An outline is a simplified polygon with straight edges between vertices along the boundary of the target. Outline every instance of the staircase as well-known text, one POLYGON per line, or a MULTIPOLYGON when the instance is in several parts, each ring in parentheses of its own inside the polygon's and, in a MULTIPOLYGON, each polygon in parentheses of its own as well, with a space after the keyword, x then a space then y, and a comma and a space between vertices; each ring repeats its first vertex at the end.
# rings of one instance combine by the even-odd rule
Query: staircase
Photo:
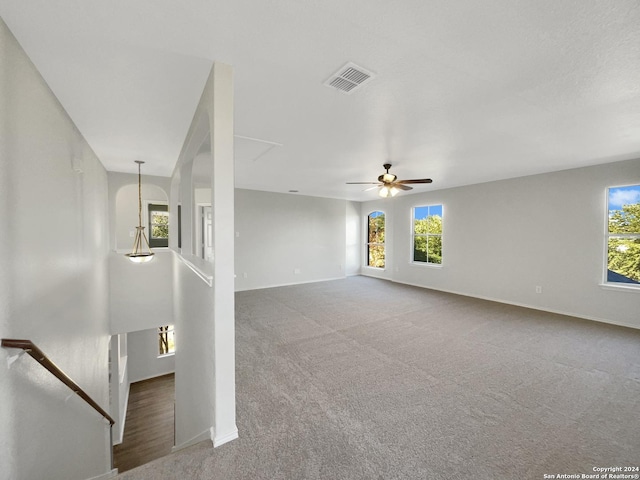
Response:
POLYGON ((197 444, 182 450, 157 459, 151 462, 120 474, 114 478, 128 480, 159 480, 178 479, 182 480, 209 479, 214 480, 213 473, 206 472, 205 460, 212 455, 213 449, 213 443, 209 440, 197 444))

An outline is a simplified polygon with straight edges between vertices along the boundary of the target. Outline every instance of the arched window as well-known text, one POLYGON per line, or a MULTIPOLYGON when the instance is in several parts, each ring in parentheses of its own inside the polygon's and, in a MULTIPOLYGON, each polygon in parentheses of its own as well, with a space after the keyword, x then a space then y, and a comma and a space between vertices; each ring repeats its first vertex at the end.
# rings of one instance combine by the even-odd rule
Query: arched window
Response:
POLYGON ((385 214, 380 211, 374 211, 368 215, 367 255, 367 263, 368 267, 385 268, 385 214))

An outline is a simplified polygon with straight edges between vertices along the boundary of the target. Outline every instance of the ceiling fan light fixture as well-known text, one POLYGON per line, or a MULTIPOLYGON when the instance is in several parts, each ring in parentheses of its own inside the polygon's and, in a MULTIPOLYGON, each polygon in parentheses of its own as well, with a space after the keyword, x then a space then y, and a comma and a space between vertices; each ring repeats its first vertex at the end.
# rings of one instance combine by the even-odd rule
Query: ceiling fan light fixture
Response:
POLYGON ((432 180, 428 178, 418 179, 414 179, 398 180, 396 175, 388 173, 392 165, 386 162, 383 166, 387 172, 377 177, 378 182, 345 182, 348 184, 371 185, 376 185, 373 187, 365 189, 365 192, 379 187, 378 195, 383 198, 394 197, 402 190, 406 191, 414 189, 408 184, 425 184, 432 183, 432 180))
POLYGON ((380 195, 378 196, 385 198, 392 197, 396 196, 399 192, 400 190, 394 186, 383 185, 380 189, 378 194, 380 195))
POLYGON ((384 183, 390 183, 394 182, 397 178, 397 176, 393 174, 391 174, 387 172, 388 173, 386 173, 382 175, 382 180, 380 180, 384 183))

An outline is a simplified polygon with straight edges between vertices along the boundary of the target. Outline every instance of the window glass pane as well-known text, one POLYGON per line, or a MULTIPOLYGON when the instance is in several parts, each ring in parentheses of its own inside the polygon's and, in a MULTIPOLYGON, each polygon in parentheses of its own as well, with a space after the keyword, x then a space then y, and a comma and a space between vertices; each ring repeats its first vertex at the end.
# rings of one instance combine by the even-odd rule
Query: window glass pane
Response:
POLYGON ((425 206, 426 207, 414 207, 414 233, 426 233, 426 220, 429 215, 429 207, 425 206))
POLYGON ((440 214, 433 214, 430 207, 429 215, 425 221, 426 223, 427 232, 433 234, 442 234, 442 224, 441 207, 440 210, 440 214))
POLYGON ((420 262, 427 262, 427 236, 414 236, 414 248, 413 261, 420 262))
POLYGON ((384 245, 368 245, 368 266, 383 268, 385 265, 385 250, 384 245))
POLYGON ((385 225, 385 220, 384 213, 380 212, 374 212, 369 215, 368 242, 371 243, 384 243, 385 225))
POLYGON ((442 240, 441 236, 429 236, 428 241, 427 249, 428 261, 429 263, 440 264, 442 263, 442 240))
POLYGON ((171 325, 164 326, 158 327, 159 354, 162 355, 175 352, 175 344, 174 327, 175 326, 171 325))
POLYGON ((442 234, 442 205, 434 205, 436 206, 414 207, 414 233, 418 234, 433 233, 442 234))
POLYGON ((169 230, 168 229, 169 216, 167 212, 152 211, 151 214, 151 237, 155 239, 167 239, 169 230))
POLYGON ((433 205, 428 207, 429 209, 429 215, 432 216, 438 216, 442 218, 442 209, 443 209, 442 205, 433 205))
POLYGON ((608 188, 608 220, 607 251, 607 267, 606 282, 640 284, 640 185, 632 185, 632 186, 608 188))
POLYGON ((368 215, 368 234, 367 247, 368 251, 367 256, 367 265, 373 267, 384 268, 385 264, 385 248, 384 244, 385 240, 385 216, 383 212, 379 211, 375 211, 368 215))
POLYGON ((610 188, 608 197, 609 219, 609 233, 623 233, 640 234, 640 185, 626 187, 610 188))
POLYGON ((442 240, 440 236, 430 236, 418 236, 414 237, 414 248, 413 261, 437 264, 442 264, 442 240))
POLYGON ((150 203, 148 206, 148 221, 149 225, 148 229, 149 235, 149 244, 151 248, 160 247, 168 247, 169 227, 169 214, 167 205, 150 203))
POLYGON ((640 236, 635 238, 631 237, 619 237, 611 236, 608 241, 608 258, 607 269, 608 267, 607 281, 611 282, 630 283, 640 283, 640 236))

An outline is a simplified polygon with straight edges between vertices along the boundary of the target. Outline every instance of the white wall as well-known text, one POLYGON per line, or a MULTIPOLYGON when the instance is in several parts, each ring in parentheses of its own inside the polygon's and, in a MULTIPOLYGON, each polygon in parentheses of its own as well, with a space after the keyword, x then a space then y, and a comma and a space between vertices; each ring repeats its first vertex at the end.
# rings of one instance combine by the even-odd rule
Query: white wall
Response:
POLYGON ((124 255, 120 253, 110 252, 109 256, 110 298, 110 333, 114 334, 141 330, 174 323, 173 310, 173 294, 172 287, 173 265, 172 252, 167 249, 157 249, 152 261, 144 263, 133 263, 124 255))
MULTIPOLYGON (((112 250, 122 253, 126 253, 132 250, 134 238, 131 236, 138 224, 138 174, 131 174, 115 172, 108 172, 109 202, 110 246, 112 250)), ((141 190, 143 214, 143 226, 147 226, 147 214, 145 210, 145 202, 154 202, 167 203, 170 189, 170 178, 145 175, 144 170, 145 166, 143 163, 141 171, 141 190)), ((149 236, 148 227, 144 232, 149 236)))
POLYGON ((140 331, 132 332, 127 335, 128 350, 129 382, 131 383, 175 372, 175 356, 172 354, 168 355, 158 356, 158 332, 157 328, 153 328, 140 331))
POLYGON ((177 257, 174 266, 175 276, 174 287, 176 320, 175 325, 177 329, 175 361, 176 375, 175 379, 176 409, 176 446, 187 446, 192 439, 200 437, 204 433, 208 433, 213 424, 214 401, 213 396, 214 370, 213 299, 211 293, 211 288, 177 257))
POLYGON ((324 280, 344 277, 346 257, 346 211, 345 201, 307 196, 235 189, 236 217, 236 253, 235 257, 236 291, 324 280))
POLYGON ((361 246, 362 238, 360 206, 360 202, 347 201, 345 213, 345 249, 346 247, 345 272, 346 275, 356 275, 360 273, 362 245, 361 246))
POLYGON ((604 235, 606 224, 606 187, 640 183, 640 159, 565 171, 411 195, 364 203, 361 210, 363 217, 372 210, 380 209, 387 213, 387 268, 380 275, 391 280, 480 297, 607 322, 640 328, 640 293, 602 289, 605 250, 604 235), (443 204, 443 267, 432 267, 411 264, 411 207, 431 204, 443 204), (536 294, 535 286, 542 286, 542 294, 536 294))
POLYGON ((171 182, 170 211, 176 211, 179 203, 182 207, 182 248, 177 247, 176 225, 170 226, 170 246, 174 254, 174 277, 173 291, 176 334, 176 448, 182 448, 196 441, 211 438, 215 447, 238 437, 235 418, 235 315, 233 281, 234 237, 234 196, 232 179, 234 174, 233 139, 233 71, 230 66, 215 63, 212 69, 179 158, 171 182), (213 259, 207 262, 194 256, 194 188, 203 188, 209 182, 213 219, 212 231, 213 259))
MULTIPOLYGON (((136 331, 153 328, 159 325, 173 324, 172 264, 172 253, 166 248, 154 248, 154 257, 151 262, 140 264, 131 263, 123 254, 132 251, 133 239, 130 234, 138 223, 138 174, 108 172, 108 179, 111 235, 110 240, 111 252, 109 258, 110 292, 110 330, 112 334, 136 331)), ((144 202, 167 202, 171 179, 144 175, 143 164, 142 183, 142 198, 144 210, 144 202)), ((171 215, 170 222, 176 221, 176 216, 171 215)), ((147 225, 144 216, 143 224, 147 225)))
POLYGON ((112 441, 114 445, 122 443, 125 423, 129 392, 128 366, 127 345, 127 333, 113 335, 111 339, 110 358, 110 414, 114 421, 112 441))
MULTIPOLYGON (((7 28, 0 19, 0 226, 0 337, 31 339, 99 404, 108 410, 109 401, 108 380, 108 229, 106 172, 53 94, 7 28)), ((109 429, 102 417, 26 354, 7 367, 7 359, 16 352, 0 348, 0 477, 10 479, 34 479, 39 478, 73 480, 95 477, 109 471, 109 429)))

